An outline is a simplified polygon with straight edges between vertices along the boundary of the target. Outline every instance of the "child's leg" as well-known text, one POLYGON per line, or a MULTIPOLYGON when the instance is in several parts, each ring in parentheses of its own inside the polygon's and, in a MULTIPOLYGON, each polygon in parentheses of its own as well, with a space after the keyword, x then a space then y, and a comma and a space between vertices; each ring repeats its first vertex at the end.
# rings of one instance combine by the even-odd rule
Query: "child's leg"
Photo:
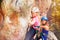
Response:
POLYGON ((39 38, 37 35, 35 39, 35 40, 39 40, 40 39, 40 35, 39 38))
POLYGON ((47 36, 42 36, 42 40, 47 40, 47 36))
POLYGON ((35 39, 37 34, 35 34, 33 38, 34 39, 35 39))
POLYGON ((30 32, 27 32, 25 40, 31 40, 35 34, 36 33, 34 29, 32 28, 28 31, 30 32))

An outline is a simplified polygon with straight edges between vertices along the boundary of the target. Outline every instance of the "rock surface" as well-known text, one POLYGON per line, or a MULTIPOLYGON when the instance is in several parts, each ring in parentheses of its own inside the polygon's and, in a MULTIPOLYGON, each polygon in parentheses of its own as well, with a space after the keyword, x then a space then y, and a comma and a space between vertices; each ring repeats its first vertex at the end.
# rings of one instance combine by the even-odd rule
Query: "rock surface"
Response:
POLYGON ((58 39, 54 33, 50 31, 49 30, 48 39, 49 40, 58 40, 58 39))
MULTIPOLYGON (((12 0, 3 0, 2 5, 1 6, 3 11, 4 17, 4 22, 3 27, 0 31, 0 40, 24 40, 26 32, 28 26, 28 22, 30 18, 31 14, 31 9, 34 3, 34 0, 17 0, 19 1, 15 0, 16 1, 12 0)), ((51 35, 52 34, 53 36, 55 34, 52 33, 50 32, 49 36, 49 40, 51 36, 52 37, 51 35)), ((54 39, 55 38, 56 38, 55 36, 54 39)), ((53 38, 51 38, 52 40, 53 38)))

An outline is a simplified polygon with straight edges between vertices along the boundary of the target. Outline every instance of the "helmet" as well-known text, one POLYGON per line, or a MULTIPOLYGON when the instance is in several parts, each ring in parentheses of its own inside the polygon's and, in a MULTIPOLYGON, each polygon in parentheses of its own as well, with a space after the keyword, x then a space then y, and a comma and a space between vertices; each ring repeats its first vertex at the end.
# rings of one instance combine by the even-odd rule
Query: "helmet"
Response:
POLYGON ((48 18, 45 16, 44 15, 41 19, 41 20, 45 20, 48 21, 48 18))
POLYGON ((32 12, 39 12, 39 8, 37 7, 33 7, 32 12))

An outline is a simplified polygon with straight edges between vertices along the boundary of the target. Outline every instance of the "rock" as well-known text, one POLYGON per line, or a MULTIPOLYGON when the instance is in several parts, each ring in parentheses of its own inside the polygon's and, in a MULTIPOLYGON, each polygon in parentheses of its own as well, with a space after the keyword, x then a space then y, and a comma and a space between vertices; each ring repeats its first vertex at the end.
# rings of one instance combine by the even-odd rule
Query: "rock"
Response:
MULTIPOLYGON (((14 0, 3 0, 1 8, 2 7, 2 9, 4 14, 4 18, 5 20, 4 20, 4 26, 3 29, 0 31, 0 40, 24 40, 26 32, 28 26, 28 21, 30 17, 31 9, 34 3, 34 0, 16 0, 14 1, 14 0), (10 16, 11 16, 11 14, 13 14, 13 16, 12 16, 12 20, 10 20, 10 16), (16 18, 15 17, 17 17, 18 24, 17 22, 13 22, 16 21, 16 18), (18 16, 14 16, 15 15, 17 14, 18 16), (17 23, 16 26, 15 23, 17 23), (15 11, 17 11, 15 12, 15 11), (28 2, 27 1, 28 1, 28 2), (32 3, 31 2, 32 2, 32 3), (17 13, 16 13, 17 12, 17 13), (10 24, 11 23, 11 24, 10 24), (17 36, 17 37, 16 37, 17 36)), ((53 32, 49 31, 48 40, 57 40, 57 39, 53 32), (53 36, 52 36, 53 35, 53 36)), ((45 6, 43 5, 44 8, 46 5, 45 6)), ((49 4, 50 7, 50 4, 49 4)), ((42 8, 41 9, 42 9, 42 8)))
POLYGON ((50 31, 49 30, 48 39, 49 40, 58 40, 54 33, 50 31))
POLYGON ((14 0, 3 0, 1 7, 2 6, 2 10, 4 15, 4 25, 3 28, 1 29, 1 31, 0 31, 0 39, 2 40, 1 37, 4 39, 6 39, 6 40, 24 40, 26 32, 28 26, 28 21, 30 17, 30 14, 31 14, 31 6, 32 6, 33 2, 32 2, 32 4, 29 5, 27 5, 27 1, 26 0, 15 0, 15 1, 14 0), (4 37, 1 36, 4 35, 4 37), (29 8, 28 6, 30 6, 29 8), (20 10, 22 11, 20 12, 20 10), (30 5, 31 5, 31 6, 30 5), (21 9, 20 9, 21 8, 21 9))

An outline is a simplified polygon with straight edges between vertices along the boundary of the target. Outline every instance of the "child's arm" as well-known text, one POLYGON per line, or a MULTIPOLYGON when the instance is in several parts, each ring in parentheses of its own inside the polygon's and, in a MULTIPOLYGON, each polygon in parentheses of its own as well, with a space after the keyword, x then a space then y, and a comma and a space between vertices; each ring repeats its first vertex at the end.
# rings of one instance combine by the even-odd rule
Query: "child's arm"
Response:
POLYGON ((33 37, 33 39, 35 39, 37 34, 36 33, 33 37))
POLYGON ((44 30, 49 30, 49 27, 47 26, 42 26, 40 27, 46 29, 44 30))
POLYGON ((33 25, 33 28, 39 31, 40 29, 41 28, 35 27, 33 25))
POLYGON ((36 22, 34 21, 29 20, 28 27, 27 31, 28 30, 29 32, 30 27, 36 22))
POLYGON ((30 20, 29 23, 29 25, 33 25, 35 22, 35 20, 30 20))
POLYGON ((32 25, 36 22, 32 20, 30 23, 32 25))
POLYGON ((45 29, 49 31, 49 27, 47 26, 43 28, 45 28, 45 29))

